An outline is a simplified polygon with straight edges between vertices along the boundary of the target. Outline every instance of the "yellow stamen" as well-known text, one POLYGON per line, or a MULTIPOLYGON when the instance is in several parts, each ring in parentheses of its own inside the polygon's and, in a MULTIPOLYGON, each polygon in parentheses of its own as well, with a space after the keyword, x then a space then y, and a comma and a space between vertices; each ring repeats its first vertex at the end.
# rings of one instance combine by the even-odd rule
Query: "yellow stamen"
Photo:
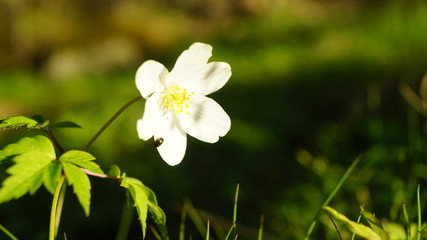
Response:
POLYGON ((184 88, 180 88, 179 86, 175 85, 164 91, 162 97, 163 103, 163 107, 169 110, 173 111, 177 114, 185 112, 187 114, 189 114, 189 112, 185 111, 185 109, 188 108, 192 101, 190 101, 191 96, 194 95, 194 92, 189 92, 184 88))

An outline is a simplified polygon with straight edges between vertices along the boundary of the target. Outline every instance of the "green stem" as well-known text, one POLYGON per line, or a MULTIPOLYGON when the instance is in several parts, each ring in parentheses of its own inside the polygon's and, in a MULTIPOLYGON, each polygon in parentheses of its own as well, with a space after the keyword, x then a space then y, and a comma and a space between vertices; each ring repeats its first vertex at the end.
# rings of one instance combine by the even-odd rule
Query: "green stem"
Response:
POLYGON ((57 217, 58 203, 60 198, 59 197, 61 192, 62 186, 65 180, 65 176, 63 174, 58 181, 57 185, 56 186, 53 198, 51 209, 50 223, 49 230, 49 240, 54 240, 55 238, 57 217))
POLYGON ((97 177, 99 178, 112 179, 120 183, 122 182, 122 179, 118 177, 108 175, 104 174, 95 173, 89 170, 84 168, 80 168, 86 175, 91 176, 97 177))
POLYGON ((64 148, 62 146, 56 138, 52 131, 49 129, 43 129, 43 130, 49 137, 53 143, 60 154, 61 155, 65 152, 64 148))
POLYGON ((0 223, 0 230, 4 232, 9 238, 13 240, 17 240, 17 238, 9 231, 2 225, 0 223))
POLYGON ((262 240, 263 235, 264 219, 264 215, 261 215, 260 218, 260 225, 258 233, 258 237, 257 240, 262 240))
POLYGON ((207 223, 207 227, 206 240, 209 240, 210 234, 210 222, 208 218, 207 223))
POLYGON ((66 185, 62 184, 58 201, 57 206, 57 210, 55 222, 55 236, 57 236, 57 234, 59 227, 61 216, 62 214, 63 206, 65 198, 66 189, 67 189, 66 185))
MULTIPOLYGON (((362 217, 362 212, 360 212, 359 216, 356 222, 357 223, 359 224, 362 217)), ((356 233, 353 232, 351 240, 354 240, 356 236, 356 233)))
POLYGON ((317 213, 307 232, 305 239, 306 240, 308 240, 317 223, 318 218, 322 212, 323 208, 327 206, 331 201, 342 186, 350 174, 354 169, 359 162, 361 158, 361 156, 360 156, 355 159, 351 165, 344 174, 331 193, 325 201, 317 213))
POLYGON ((134 213, 134 210, 130 202, 129 192, 127 190, 126 192, 126 201, 123 207, 122 215, 117 234, 115 239, 118 240, 124 240, 128 239, 129 230, 130 230, 134 213))
POLYGON ((237 213, 238 197, 240 184, 237 184, 235 194, 234 204, 233 215, 233 226, 234 226, 233 228, 234 236, 238 235, 237 234, 237 213))
POLYGON ((421 240, 421 235, 422 231, 421 226, 422 228, 421 212, 420 195, 420 185, 418 185, 417 190, 417 206, 418 218, 417 235, 417 240, 421 240))
POLYGON ((406 202, 404 202, 402 206, 403 212, 403 216, 405 224, 406 231, 407 235, 407 239, 413 239, 411 238, 410 223, 406 207, 406 202))
POLYGON ((186 205, 183 205, 182 209, 180 225, 179 230, 179 240, 183 240, 185 239, 184 235, 185 237, 185 223, 187 215, 186 205))
POLYGON ((106 122, 92 138, 83 149, 83 151, 87 151, 89 148, 97 139, 105 130, 121 113, 134 103, 142 99, 142 96, 139 96, 131 100, 123 106, 106 122))

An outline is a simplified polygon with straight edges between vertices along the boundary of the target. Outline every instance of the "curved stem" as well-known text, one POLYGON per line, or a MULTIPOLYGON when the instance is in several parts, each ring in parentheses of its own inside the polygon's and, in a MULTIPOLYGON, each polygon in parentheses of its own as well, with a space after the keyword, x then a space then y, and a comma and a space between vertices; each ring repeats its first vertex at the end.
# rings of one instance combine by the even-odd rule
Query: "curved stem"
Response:
POLYGON ((139 96, 131 100, 123 106, 106 122, 92 138, 83 149, 83 151, 87 151, 88 149, 97 139, 105 130, 119 115, 131 105, 136 102, 143 98, 141 97, 143 96, 139 96))
POLYGON ((61 188, 56 210, 57 212, 56 211, 55 227, 55 231, 54 235, 57 236, 57 232, 58 232, 60 222, 63 208, 64 204, 66 189, 68 188, 63 183, 61 188))
POLYGON ((63 184, 65 180, 65 176, 63 174, 58 181, 57 185, 56 186, 53 198, 51 209, 50 221, 49 232, 49 240, 53 240, 55 239, 57 215, 58 206, 59 198, 62 187, 63 184))
POLYGON ((56 138, 52 131, 49 129, 43 129, 43 130, 49 137, 52 141, 56 148, 60 154, 61 155, 65 152, 64 148, 62 146, 56 138))

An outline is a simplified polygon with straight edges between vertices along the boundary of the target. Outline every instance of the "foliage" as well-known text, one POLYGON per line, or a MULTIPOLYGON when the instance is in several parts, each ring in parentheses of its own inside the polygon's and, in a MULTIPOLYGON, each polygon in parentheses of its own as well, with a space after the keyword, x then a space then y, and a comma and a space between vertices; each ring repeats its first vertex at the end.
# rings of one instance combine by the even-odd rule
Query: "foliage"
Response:
POLYGON ((122 178, 121 186, 129 190, 134 200, 135 206, 139 214, 139 218, 141 223, 143 234, 145 237, 146 225, 146 219, 147 211, 150 210, 156 223, 161 231, 162 235, 162 239, 168 239, 166 227, 166 217, 162 209, 158 206, 156 198, 153 191, 148 188, 141 183, 138 179, 126 177, 123 173, 122 178))
POLYGON ((362 206, 361 210, 361 214, 364 218, 368 224, 368 226, 361 223, 353 221, 349 219, 344 215, 336 210, 327 206, 323 208, 324 212, 330 216, 331 220, 335 222, 334 225, 337 226, 336 230, 338 234, 340 234, 339 229, 342 227, 354 234, 353 239, 355 234, 356 235, 365 239, 374 240, 390 240, 419 239, 423 239, 426 237, 426 233, 425 228, 417 228, 414 224, 408 227, 406 232, 404 226, 397 223, 393 223, 386 220, 382 221, 377 218, 371 213, 364 210, 362 206))
POLYGON ((51 188, 51 182, 55 182, 57 180, 52 180, 43 176, 57 176, 57 174, 51 175, 45 174, 46 171, 50 172, 51 168, 49 166, 55 158, 55 154, 53 146, 47 138, 42 136, 37 136, 32 138, 25 138, 14 144, 8 145, 5 149, 1 151, 1 155, 5 157, 15 155, 14 159, 15 164, 6 171, 11 175, 3 181, 3 185, 0 191, 0 202, 4 202, 22 197, 22 196, 27 193, 34 194, 43 182, 51 188))
POLYGON ((324 211, 325 211, 336 221, 342 222, 340 223, 344 225, 352 232, 353 232, 359 236, 370 240, 376 240, 389 239, 386 234, 387 238, 380 238, 376 231, 372 230, 372 229, 362 224, 358 223, 352 221, 332 208, 328 207, 324 207, 324 211))
MULTIPOLYGON (((115 176, 109 176, 104 174, 99 165, 94 162, 95 158, 89 153, 84 151, 74 150, 63 152, 62 148, 56 149, 60 154, 59 158, 56 158, 55 147, 49 138, 41 135, 37 135, 33 137, 25 137, 15 143, 10 144, 0 151, 0 163, 12 158, 14 163, 6 171, 10 176, 4 180, 0 189, 0 204, 10 200, 20 198, 27 193, 34 194, 39 188, 43 184, 50 193, 58 195, 61 188, 62 181, 58 180, 64 175, 68 185, 72 186, 79 202, 83 209, 86 216, 89 216, 91 200, 91 185, 88 175, 106 178, 111 178, 121 182, 121 186, 129 190, 134 199, 135 204, 142 227, 142 235, 145 236, 147 215, 149 209, 162 234, 163 239, 168 239, 167 231, 165 226, 166 220, 164 212, 158 205, 154 192, 144 185, 138 179, 126 177, 125 173, 118 177, 121 171, 116 165, 109 171, 115 176)), ((54 125, 49 129, 48 120, 41 124, 32 118, 21 116, 13 116, 2 118, 2 128, 7 129, 26 128, 31 130, 36 129, 43 129, 56 142, 56 146, 60 147, 51 129, 61 127, 69 127, 74 128, 79 126, 70 122, 65 122, 54 125)), ((56 235, 57 229, 49 229, 56 235)), ((54 216, 53 220, 60 216, 54 216)), ((59 227, 52 224, 55 228, 59 227)))
POLYGON ((48 121, 42 122, 37 121, 36 118, 38 116, 31 118, 24 116, 7 116, 5 117, 1 117, 0 120, 0 129, 17 129, 22 127, 30 129, 39 129, 44 127, 48 125, 49 123, 48 121))

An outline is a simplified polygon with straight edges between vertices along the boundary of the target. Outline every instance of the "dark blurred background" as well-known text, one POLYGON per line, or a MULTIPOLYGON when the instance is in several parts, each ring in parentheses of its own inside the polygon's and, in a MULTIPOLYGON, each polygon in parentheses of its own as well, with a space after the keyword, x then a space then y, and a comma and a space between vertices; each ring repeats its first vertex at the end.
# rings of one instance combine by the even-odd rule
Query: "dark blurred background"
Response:
MULTIPOLYGON (((231 224, 236 184, 241 183, 237 215, 239 239, 256 239, 261 213, 265 216, 264 239, 302 239, 317 211, 345 170, 360 153, 363 160, 331 204, 350 218, 357 219, 360 204, 382 218, 402 224, 401 205, 407 200, 411 218, 416 212, 413 204, 416 185, 424 182, 427 174, 424 119, 407 104, 398 91, 399 83, 406 83, 418 93, 419 83, 427 68, 427 1, 303 0, 77 0, 0 0, 0 116, 16 114, 31 115, 40 114, 52 122, 71 121, 81 125, 84 129, 60 129, 55 133, 66 149, 81 149, 107 119, 125 103, 139 94, 133 81, 136 70, 144 60, 153 59, 164 63, 170 71, 178 55, 196 41, 208 43, 214 47, 212 61, 226 61, 232 66, 233 75, 224 88, 210 96, 220 103, 232 119, 232 130, 216 144, 207 144, 189 137, 186 157, 180 165, 171 168, 162 160, 150 141, 145 142, 137 138, 136 122, 143 114, 144 102, 138 102, 121 115, 89 150, 105 170, 115 163, 130 176, 140 179, 156 193, 160 206, 166 211, 171 239, 177 239, 182 205, 186 198, 216 225, 223 226, 226 232, 231 224)), ((116 182, 92 178, 92 204, 90 217, 86 218, 75 197, 69 188, 59 232, 66 232, 68 239, 114 239, 125 198, 124 192, 116 182)), ((51 197, 44 188, 35 194, 0 205, 0 223, 21 239, 47 239, 51 197)), ((39 133, 24 131, 0 131, 0 147, 4 146, 22 137, 39 133)), ((335 231, 323 224, 318 224, 312 239, 337 239, 335 231)), ((187 239, 204 239, 194 228, 191 220, 187 220, 187 239)), ((135 216, 129 239, 141 239, 140 226, 135 216)), ((0 178, 6 178, 5 166, 0 166, 0 178)), ((148 239, 154 239, 149 230, 148 239)), ((220 232, 214 236, 221 240, 220 232)))

